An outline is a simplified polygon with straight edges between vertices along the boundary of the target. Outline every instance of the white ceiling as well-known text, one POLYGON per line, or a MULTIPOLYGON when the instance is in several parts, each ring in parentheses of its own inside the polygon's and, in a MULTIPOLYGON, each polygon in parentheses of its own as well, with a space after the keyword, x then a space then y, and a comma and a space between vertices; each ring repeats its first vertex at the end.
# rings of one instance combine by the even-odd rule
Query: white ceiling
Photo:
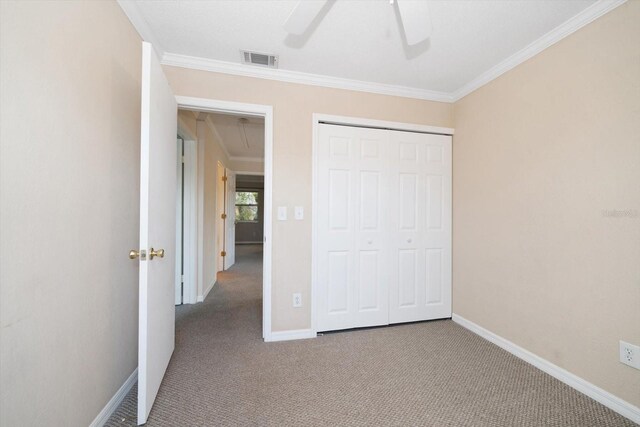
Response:
POLYGON ((338 0, 325 10, 324 16, 303 36, 288 35, 282 27, 297 1, 249 0, 245 1, 137 0, 132 6, 121 0, 123 7, 145 39, 155 42, 157 50, 165 54, 165 60, 173 54, 233 63, 236 71, 250 65, 239 66, 241 49, 279 55, 279 73, 298 72, 400 87, 453 95, 487 75, 503 68, 506 60, 524 60, 616 6, 621 1, 569 0, 505 0, 429 1, 433 31, 429 41, 410 47, 403 42, 397 10, 388 0, 349 1, 338 0), (132 17, 132 8, 137 16, 132 17))
POLYGON ((248 117, 224 114, 208 113, 199 113, 201 119, 206 118, 208 124, 220 139, 227 156, 233 160, 258 160, 264 158, 264 119, 256 117, 248 117), (245 125, 242 125, 240 119, 246 119, 245 125), (246 143, 243 134, 243 126, 246 137, 246 143))

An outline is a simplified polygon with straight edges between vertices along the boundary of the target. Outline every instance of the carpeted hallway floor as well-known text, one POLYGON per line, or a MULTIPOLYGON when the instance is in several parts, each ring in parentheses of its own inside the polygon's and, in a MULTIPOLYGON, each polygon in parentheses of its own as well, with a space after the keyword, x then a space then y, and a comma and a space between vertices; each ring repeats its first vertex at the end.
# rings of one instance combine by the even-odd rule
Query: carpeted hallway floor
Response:
MULTIPOLYGON (((605 407, 450 321, 446 320, 329 334, 310 340, 265 344, 261 338, 261 246, 238 246, 236 265, 220 275, 218 283, 203 304, 176 307, 176 348, 148 421, 147 426, 630 426, 634 424, 605 407)), ((136 418, 136 391, 135 387, 108 422, 107 426, 134 426, 136 418)))

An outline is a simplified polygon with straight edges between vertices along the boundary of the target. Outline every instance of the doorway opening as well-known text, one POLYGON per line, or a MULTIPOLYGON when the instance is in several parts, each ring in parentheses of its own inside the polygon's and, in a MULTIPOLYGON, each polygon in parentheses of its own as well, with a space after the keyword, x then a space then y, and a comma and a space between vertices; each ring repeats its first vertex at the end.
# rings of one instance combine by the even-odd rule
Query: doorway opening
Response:
POLYGON ((271 212, 272 108, 267 106, 240 104, 194 98, 176 97, 178 104, 178 177, 176 259, 176 305, 204 302, 221 275, 233 268, 238 257, 262 255, 262 334, 265 342, 271 339, 271 212))

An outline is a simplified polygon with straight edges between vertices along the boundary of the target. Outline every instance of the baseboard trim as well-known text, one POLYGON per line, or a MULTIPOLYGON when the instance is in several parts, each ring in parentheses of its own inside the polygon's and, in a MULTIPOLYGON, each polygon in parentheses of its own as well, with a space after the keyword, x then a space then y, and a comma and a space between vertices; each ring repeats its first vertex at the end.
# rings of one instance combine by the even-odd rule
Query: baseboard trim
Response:
POLYGON ((612 410, 636 423, 640 423, 640 408, 602 389, 580 377, 566 370, 496 334, 454 313, 452 316, 452 320, 461 326, 482 337, 528 363, 543 371, 573 388, 602 404, 612 410))
POLYGON ((216 284, 216 280, 214 280, 205 290, 203 295, 197 297, 197 302, 204 302, 204 301, 208 295, 215 285, 216 284))
POLYGON ((138 368, 136 368, 106 405, 92 422, 89 427, 102 427, 108 420, 115 411, 136 382, 138 375, 138 368))
POLYGON ((297 330, 281 331, 272 332, 268 338, 264 338, 266 342, 271 342, 284 341, 304 339, 316 338, 317 334, 310 329, 301 329, 297 330))

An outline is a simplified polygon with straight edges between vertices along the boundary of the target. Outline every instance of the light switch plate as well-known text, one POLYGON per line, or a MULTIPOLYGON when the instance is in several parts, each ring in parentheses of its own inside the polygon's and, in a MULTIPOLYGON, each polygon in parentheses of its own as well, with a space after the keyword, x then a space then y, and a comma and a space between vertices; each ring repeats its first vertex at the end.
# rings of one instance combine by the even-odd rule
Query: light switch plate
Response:
POLYGON ((301 206, 296 206, 294 211, 294 215, 296 220, 302 220, 304 217, 304 208, 301 206))
POLYGON ((278 210, 277 214, 278 220, 282 221, 287 220, 287 207, 285 206, 280 206, 279 208, 278 206, 278 210))

